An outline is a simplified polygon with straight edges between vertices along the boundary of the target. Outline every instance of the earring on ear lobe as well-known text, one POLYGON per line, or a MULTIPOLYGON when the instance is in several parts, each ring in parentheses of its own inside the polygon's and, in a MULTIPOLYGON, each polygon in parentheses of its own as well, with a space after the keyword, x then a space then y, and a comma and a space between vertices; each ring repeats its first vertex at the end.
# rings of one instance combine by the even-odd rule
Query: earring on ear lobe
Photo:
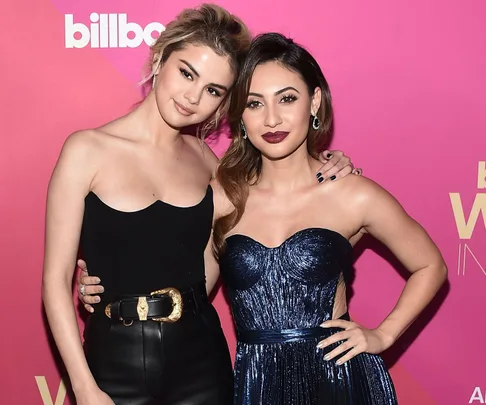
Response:
POLYGON ((247 139, 248 138, 246 128, 242 120, 240 123, 240 127, 242 135, 243 135, 242 137, 243 139, 247 139))
POLYGON ((156 76, 157 75, 153 75, 152 84, 152 89, 153 89, 155 88, 156 76))
POLYGON ((311 114, 312 123, 312 127, 314 130, 318 130, 320 126, 320 121, 317 116, 311 114))

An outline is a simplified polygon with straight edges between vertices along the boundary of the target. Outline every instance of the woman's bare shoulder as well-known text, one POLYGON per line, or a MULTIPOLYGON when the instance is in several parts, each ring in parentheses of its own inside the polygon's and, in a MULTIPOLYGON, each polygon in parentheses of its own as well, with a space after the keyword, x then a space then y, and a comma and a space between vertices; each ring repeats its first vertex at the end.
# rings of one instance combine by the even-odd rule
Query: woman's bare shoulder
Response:
POLYGON ((205 141, 192 135, 181 135, 184 141, 194 149, 196 153, 200 155, 202 160, 211 173, 213 179, 215 176, 216 170, 219 163, 219 159, 205 141))
POLYGON ((211 180, 210 185, 213 191, 214 213, 214 218, 215 220, 230 213, 234 210, 234 207, 227 195, 224 189, 216 177, 215 179, 211 180))

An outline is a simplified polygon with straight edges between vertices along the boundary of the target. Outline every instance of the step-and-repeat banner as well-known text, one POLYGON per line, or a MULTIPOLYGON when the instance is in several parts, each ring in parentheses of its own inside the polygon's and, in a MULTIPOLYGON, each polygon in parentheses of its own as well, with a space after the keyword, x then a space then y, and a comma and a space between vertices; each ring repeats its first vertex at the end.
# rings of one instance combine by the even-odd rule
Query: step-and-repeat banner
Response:
MULTIPOLYGON (((449 268, 449 279, 435 301, 402 338, 384 356, 394 378, 401 405, 457 405, 486 402, 486 229, 486 36, 485 32, 486 0, 411 0, 407 1, 309 0, 274 2, 270 0, 222 0, 218 3, 243 18, 254 32, 280 31, 306 46, 318 59, 331 85, 335 105, 336 123, 332 148, 344 150, 365 173, 395 195, 410 214, 426 228, 441 249, 449 268)), ((148 53, 147 46, 182 8, 198 5, 195 1, 113 0, 8 0, 0 5, 1 84, 0 99, 0 272, 0 403, 16 405, 61 405, 70 402, 61 378, 57 355, 46 328, 40 294, 43 248, 45 198, 48 181, 64 139, 75 130, 97 126, 127 112, 142 97, 137 84, 148 53)), ((351 313, 356 321, 373 328, 393 308, 407 276, 387 250, 370 240, 356 248, 356 276, 352 286, 351 313)), ((235 346, 234 332, 229 308, 221 292, 214 298, 233 354, 235 346)), ((221 156, 229 142, 223 135, 209 145, 221 156)))

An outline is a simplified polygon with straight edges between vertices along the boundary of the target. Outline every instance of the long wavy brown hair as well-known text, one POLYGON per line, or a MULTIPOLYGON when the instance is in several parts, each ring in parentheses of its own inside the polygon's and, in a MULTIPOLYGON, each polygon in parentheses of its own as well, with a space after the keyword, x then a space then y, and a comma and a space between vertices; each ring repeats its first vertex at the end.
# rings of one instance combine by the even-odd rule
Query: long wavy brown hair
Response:
POLYGON ((316 115, 320 122, 320 127, 316 131, 312 128, 310 116, 307 140, 308 151, 314 158, 318 157, 319 148, 326 139, 332 124, 332 103, 329 86, 317 62, 309 52, 289 38, 277 33, 266 33, 258 36, 254 39, 242 67, 233 91, 228 117, 232 135, 232 141, 217 170, 217 178, 227 197, 235 208, 232 212, 216 220, 214 227, 214 237, 213 251, 218 258, 225 248, 225 235, 236 226, 243 214, 249 193, 249 187, 257 182, 261 174, 262 162, 261 152, 253 146, 249 140, 243 138, 241 119, 247 104, 248 95, 253 74, 257 66, 269 62, 276 62, 300 75, 308 87, 309 97, 313 95, 316 88, 320 87, 322 96, 321 105, 316 115))

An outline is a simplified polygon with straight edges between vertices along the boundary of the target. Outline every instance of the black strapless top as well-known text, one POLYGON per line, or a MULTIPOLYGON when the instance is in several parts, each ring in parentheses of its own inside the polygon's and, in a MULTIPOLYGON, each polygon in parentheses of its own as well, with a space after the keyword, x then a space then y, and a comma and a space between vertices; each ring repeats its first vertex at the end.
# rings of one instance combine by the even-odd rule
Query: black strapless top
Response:
POLYGON ((155 290, 167 287, 183 288, 205 280, 204 264, 204 251, 210 236, 214 208, 213 203, 212 188, 208 186, 205 196, 198 204, 190 207, 179 207, 158 200, 146 208, 132 212, 119 211, 105 204, 95 193, 91 192, 86 196, 81 238, 82 257, 87 263, 90 275, 101 277, 105 292, 102 296, 102 302, 108 302, 118 295, 129 294, 145 294, 155 290))

